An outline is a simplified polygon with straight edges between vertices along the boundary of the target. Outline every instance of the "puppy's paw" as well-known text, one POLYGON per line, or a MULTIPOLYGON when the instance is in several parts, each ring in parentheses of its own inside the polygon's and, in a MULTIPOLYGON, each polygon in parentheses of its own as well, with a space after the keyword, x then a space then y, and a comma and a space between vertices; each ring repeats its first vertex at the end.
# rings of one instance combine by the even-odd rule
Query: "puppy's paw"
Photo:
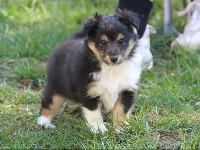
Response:
POLYGON ((51 123, 51 118, 45 117, 46 116, 41 116, 37 118, 37 124, 41 126, 44 126, 46 128, 56 128, 56 126, 51 123))
POLYGON ((104 124, 99 126, 93 127, 95 126, 90 126, 90 128, 93 133, 97 133, 101 132, 102 133, 106 133, 108 130, 105 126, 104 124))

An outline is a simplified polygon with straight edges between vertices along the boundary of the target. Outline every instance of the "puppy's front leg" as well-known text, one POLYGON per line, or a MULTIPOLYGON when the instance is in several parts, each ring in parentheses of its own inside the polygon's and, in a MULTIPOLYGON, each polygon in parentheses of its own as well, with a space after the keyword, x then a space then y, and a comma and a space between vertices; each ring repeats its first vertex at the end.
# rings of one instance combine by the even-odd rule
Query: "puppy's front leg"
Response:
POLYGON ((122 91, 121 96, 116 102, 113 109, 113 125, 115 128, 117 132, 119 132, 123 124, 129 125, 128 124, 128 123, 126 119, 129 118, 129 117, 131 113, 131 108, 134 102, 135 96, 135 92, 133 91, 124 90, 126 91, 122 91))
POLYGON ((102 104, 99 101, 95 99, 90 99, 92 100, 86 100, 88 101, 84 104, 83 104, 82 108, 83 114, 86 119, 89 126, 92 132, 96 133, 100 131, 100 132, 104 133, 104 132, 108 131, 104 124, 103 119, 102 113, 101 112, 101 108, 102 104))

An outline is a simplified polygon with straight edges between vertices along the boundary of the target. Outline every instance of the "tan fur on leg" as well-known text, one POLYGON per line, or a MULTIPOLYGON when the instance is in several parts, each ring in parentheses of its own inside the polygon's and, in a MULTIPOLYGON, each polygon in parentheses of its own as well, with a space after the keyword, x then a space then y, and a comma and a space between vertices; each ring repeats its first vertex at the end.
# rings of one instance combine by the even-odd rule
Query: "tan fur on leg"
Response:
POLYGON ((52 104, 48 107, 50 108, 41 108, 40 115, 37 119, 37 124, 43 126, 45 126, 47 128, 55 128, 55 124, 54 126, 51 122, 52 115, 53 117, 59 109, 61 105, 65 99, 65 98, 60 95, 57 94, 52 97, 53 99, 52 104))
POLYGON ((48 107, 50 108, 42 108, 41 111, 41 115, 47 117, 51 117, 56 114, 59 110, 65 99, 64 97, 58 94, 55 94, 53 97, 53 99, 52 104, 48 107))
POLYGON ((129 117, 131 113, 131 108, 125 115, 124 111, 124 107, 120 99, 118 99, 115 104, 113 110, 113 125, 117 132, 119 132, 122 127, 121 125, 125 124, 128 125, 130 124, 128 123, 127 120, 129 117))

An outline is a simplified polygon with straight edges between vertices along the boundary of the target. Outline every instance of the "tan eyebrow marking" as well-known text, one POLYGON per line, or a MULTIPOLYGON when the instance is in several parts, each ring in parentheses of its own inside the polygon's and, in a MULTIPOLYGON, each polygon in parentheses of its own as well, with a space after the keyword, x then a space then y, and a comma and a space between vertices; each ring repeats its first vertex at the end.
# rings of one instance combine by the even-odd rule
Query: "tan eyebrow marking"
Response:
POLYGON ((118 41, 124 38, 124 35, 121 33, 119 33, 116 38, 116 41, 118 41))
POLYGON ((108 42, 108 37, 106 35, 102 35, 100 38, 100 39, 105 41, 108 42))

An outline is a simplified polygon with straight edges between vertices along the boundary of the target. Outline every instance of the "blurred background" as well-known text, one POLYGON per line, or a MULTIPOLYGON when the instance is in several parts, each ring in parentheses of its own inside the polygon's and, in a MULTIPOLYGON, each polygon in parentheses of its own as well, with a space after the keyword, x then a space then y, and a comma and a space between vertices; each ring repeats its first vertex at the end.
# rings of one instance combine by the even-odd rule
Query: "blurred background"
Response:
MULTIPOLYGON (((103 14, 110 14, 114 12, 118 4, 118 0, 0 0, 0 148, 10 149, 61 149, 65 148, 76 149, 177 149, 200 149, 200 117, 200 108, 197 104, 200 100, 200 52, 187 52, 181 49, 174 55, 170 53, 170 45, 174 37, 169 37, 163 36, 164 0, 154 0, 154 7, 151 13, 149 23, 157 29, 157 34, 151 36, 151 48, 154 58, 154 65, 153 69, 146 71, 142 74, 141 83, 135 106, 133 110, 133 115, 130 120, 131 127, 119 136, 111 129, 109 133, 105 135, 93 135, 88 131, 84 121, 83 122, 65 112, 65 116, 54 120, 59 127, 57 130, 45 130, 39 127, 35 123, 35 119, 38 114, 40 105, 40 94, 45 82, 45 65, 49 55, 53 49, 82 27, 85 20, 92 17, 95 12, 103 14)), ((173 21, 174 25, 179 32, 182 32, 187 22, 187 17, 177 17, 176 12, 183 9, 182 1, 178 0, 172 0, 173 12, 173 21)))
MULTIPOLYGON (((118 0, 0 0, 0 69, 2 70, 0 73, 0 81, 2 82, 14 76, 21 82, 24 84, 33 84, 37 86, 43 85, 44 77, 44 72, 41 66, 47 59, 51 51, 62 42, 66 40, 71 35, 81 28, 85 20, 92 17, 95 12, 98 12, 102 14, 110 14, 114 12, 118 4, 118 0), (7 70, 11 68, 12 72, 7 70)), ((163 36, 163 23, 164 14, 163 5, 163 0, 154 1, 154 7, 150 16, 149 23, 157 29, 157 35, 152 36, 151 45, 155 60, 166 56, 165 54, 169 52, 169 48, 172 38, 171 36, 167 38, 163 36)), ((181 32, 187 20, 186 17, 176 18, 176 11, 183 9, 181 1, 172 1, 173 5, 173 19, 175 27, 181 32)))
MULTIPOLYGON (((90 18, 96 12, 104 14, 110 14, 114 12, 118 4, 118 0, 0 0, 0 32, 1 36, 0 41, 0 58, 33 57, 31 58, 44 59, 48 55, 49 51, 61 42, 65 40, 68 36, 77 31, 83 24, 85 19, 90 18)), ((158 31, 158 33, 162 35, 163 31, 163 0, 159 0, 154 2, 154 7, 150 17, 149 24, 153 25, 158 31)), ((174 24, 176 28, 180 31, 182 31, 184 26, 186 23, 186 17, 182 17, 180 18, 176 17, 176 12, 183 9, 181 1, 172 1, 173 5, 173 12, 174 24)))

